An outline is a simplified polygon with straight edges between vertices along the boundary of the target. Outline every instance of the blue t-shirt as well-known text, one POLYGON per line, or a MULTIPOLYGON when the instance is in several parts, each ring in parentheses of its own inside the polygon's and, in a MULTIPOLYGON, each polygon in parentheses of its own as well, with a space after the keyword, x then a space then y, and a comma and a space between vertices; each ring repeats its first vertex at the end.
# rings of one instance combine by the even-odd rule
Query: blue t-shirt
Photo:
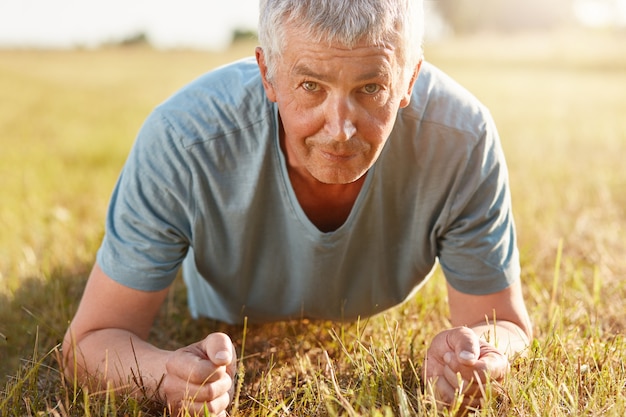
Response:
POLYGON ((400 110, 393 130, 376 164, 370 169, 347 221, 334 232, 322 232, 311 223, 295 198, 279 142, 277 106, 266 98, 255 59, 247 59, 216 69, 189 84, 153 111, 142 127, 111 198, 104 239, 96 260, 107 275, 124 285, 144 291, 161 290, 172 283, 182 263, 192 315, 205 316, 232 323, 269 321, 305 317, 317 319, 348 320, 375 314, 404 301, 425 282, 438 260, 449 283, 462 293, 485 294, 501 291, 520 277, 506 166, 496 129, 488 111, 468 92, 427 62, 423 64, 409 107, 400 110))

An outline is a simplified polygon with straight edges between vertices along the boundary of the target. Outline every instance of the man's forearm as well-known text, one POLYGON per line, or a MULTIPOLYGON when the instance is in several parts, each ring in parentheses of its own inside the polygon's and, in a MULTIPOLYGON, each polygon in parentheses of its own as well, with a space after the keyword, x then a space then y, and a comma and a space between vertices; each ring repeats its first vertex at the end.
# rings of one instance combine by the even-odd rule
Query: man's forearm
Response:
POLYGON ((159 349, 130 332, 118 329, 106 329, 93 332, 85 336, 77 344, 68 333, 64 342, 63 347, 65 362, 64 372, 68 378, 77 380, 88 385, 93 389, 113 388, 126 390, 131 393, 150 396, 154 395, 165 372, 165 364, 171 352, 159 349))

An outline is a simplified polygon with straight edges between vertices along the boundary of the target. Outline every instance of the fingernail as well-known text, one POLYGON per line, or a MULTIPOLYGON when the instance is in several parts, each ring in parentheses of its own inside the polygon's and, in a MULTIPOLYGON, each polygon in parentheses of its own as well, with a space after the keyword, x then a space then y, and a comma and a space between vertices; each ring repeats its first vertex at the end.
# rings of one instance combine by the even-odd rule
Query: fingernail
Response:
POLYGON ((452 354, 451 352, 447 352, 443 355, 443 359, 446 364, 449 364, 451 362, 452 358, 452 354))
POLYGON ((230 360, 230 353, 226 351, 220 351, 216 353, 215 358, 218 360, 230 360))
POLYGON ((462 351, 459 353, 459 357, 464 360, 473 360, 475 359, 475 355, 471 352, 467 351, 462 351))

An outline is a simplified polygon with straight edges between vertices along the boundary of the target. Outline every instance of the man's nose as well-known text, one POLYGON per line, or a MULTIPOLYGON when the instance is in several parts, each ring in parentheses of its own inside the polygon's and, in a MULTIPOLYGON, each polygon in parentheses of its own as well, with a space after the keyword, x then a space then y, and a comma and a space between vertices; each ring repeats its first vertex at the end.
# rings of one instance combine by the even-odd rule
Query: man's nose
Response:
POLYGON ((337 141, 346 141, 352 138, 356 132, 356 128, 354 123, 355 111, 355 107, 349 98, 342 97, 338 97, 331 100, 327 103, 325 114, 326 120, 326 130, 329 137, 337 141))

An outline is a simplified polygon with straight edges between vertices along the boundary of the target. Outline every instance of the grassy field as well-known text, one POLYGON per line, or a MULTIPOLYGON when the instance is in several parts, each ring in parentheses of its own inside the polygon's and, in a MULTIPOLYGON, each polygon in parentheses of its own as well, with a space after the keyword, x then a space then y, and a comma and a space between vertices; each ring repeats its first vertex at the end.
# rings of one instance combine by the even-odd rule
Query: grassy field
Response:
MULTIPOLYGON (((535 327, 536 339, 527 357, 513 362, 511 377, 503 384, 503 395, 492 397, 481 416, 519 416, 626 415, 626 280, 626 163, 626 38, 615 35, 559 33, 497 38, 485 36, 428 43, 425 56, 461 82, 491 109, 500 131, 509 166, 522 261, 525 295, 535 327)), ((33 51, 0 51, 0 373, 0 416, 163 415, 155 406, 107 391, 92 394, 65 382, 59 372, 57 346, 77 305, 102 234, 104 213, 110 192, 138 129, 149 110, 181 86, 212 67, 253 52, 253 45, 242 44, 225 53, 189 52, 159 52, 146 49, 53 52, 33 51)), ((437 274, 413 300, 377 317, 351 324, 302 322, 240 328, 188 317, 182 283, 177 281, 152 333, 154 343, 172 348, 195 341, 216 328, 230 333, 240 348, 243 378, 232 414, 240 416, 435 415, 427 398, 420 393, 419 369, 428 341, 447 324, 443 276, 437 274)))

